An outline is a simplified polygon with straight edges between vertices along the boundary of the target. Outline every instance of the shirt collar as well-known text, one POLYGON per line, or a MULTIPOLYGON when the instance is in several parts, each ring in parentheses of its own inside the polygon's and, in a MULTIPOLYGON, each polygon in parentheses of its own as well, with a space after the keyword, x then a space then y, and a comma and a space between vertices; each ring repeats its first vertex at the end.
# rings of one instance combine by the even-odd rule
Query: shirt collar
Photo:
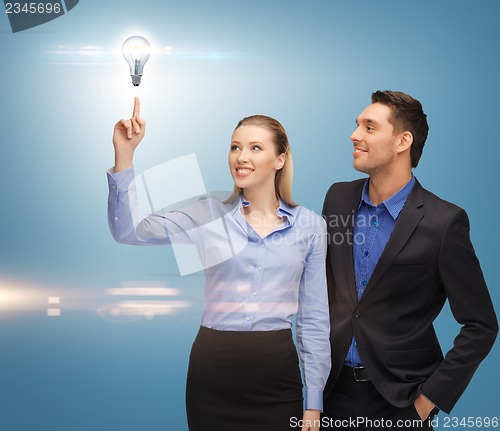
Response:
MULTIPOLYGON (((415 183, 415 178, 413 173, 409 182, 401 189, 389 198, 380 204, 381 205, 383 204, 394 220, 397 219, 415 183)), ((370 199, 369 194, 369 177, 365 183, 363 188, 360 202, 357 209, 359 209, 364 201, 364 203, 373 207, 374 206, 370 199)))
MULTIPOLYGON (((293 224, 298 211, 298 206, 291 206, 282 201, 281 198, 278 197, 279 206, 276 210, 276 214, 281 218, 286 217, 291 225, 293 224)), ((240 194, 240 204, 237 209, 244 208, 250 206, 250 202, 245 200, 243 194, 240 194)))

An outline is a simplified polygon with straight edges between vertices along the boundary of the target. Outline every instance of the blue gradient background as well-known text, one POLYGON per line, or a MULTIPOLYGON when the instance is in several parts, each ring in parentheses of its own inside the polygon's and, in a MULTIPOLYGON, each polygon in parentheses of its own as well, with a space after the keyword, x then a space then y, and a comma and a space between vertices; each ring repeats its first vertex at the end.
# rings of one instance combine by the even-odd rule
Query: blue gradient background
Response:
MULTIPOLYGON (((187 429, 184 407, 184 385, 190 346, 196 333, 202 306, 202 276, 179 277, 171 248, 133 247, 116 244, 109 235, 106 219, 107 186, 104 171, 113 164, 112 127, 119 118, 131 115, 133 95, 142 97, 142 115, 148 122, 148 133, 135 159, 138 172, 190 152, 196 152, 208 190, 230 190, 231 182, 225 162, 231 131, 241 117, 258 112, 279 118, 290 135, 296 169, 294 192, 297 202, 320 212, 325 192, 332 182, 360 177, 352 167, 350 136, 356 115, 369 103, 372 90, 397 88, 421 99, 430 122, 430 135, 416 175, 425 187, 469 211, 472 237, 497 309, 500 284, 497 174, 499 155, 497 129, 499 118, 499 2, 453 0, 406 2, 393 0, 371 1, 174 1, 82 0, 71 12, 38 28, 12 35, 5 13, 0 16, 1 63, 0 80, 2 139, 0 185, 0 431, 109 431, 187 429), (182 289, 181 300, 190 301, 193 307, 170 316, 126 322, 101 318, 96 309, 114 301, 105 291, 128 281, 155 282, 182 289), (119 49, 125 38, 135 33, 144 34, 157 49, 147 64, 142 86, 134 90, 119 49), (49 318, 46 314, 48 296, 61 296, 62 317, 49 318), (22 295, 13 306, 2 305, 2 291, 22 295)), ((497 366, 500 356, 498 344, 484 362, 450 416, 481 417, 499 415, 497 366)), ((447 308, 436 323, 444 350, 450 347, 458 328, 447 308)))

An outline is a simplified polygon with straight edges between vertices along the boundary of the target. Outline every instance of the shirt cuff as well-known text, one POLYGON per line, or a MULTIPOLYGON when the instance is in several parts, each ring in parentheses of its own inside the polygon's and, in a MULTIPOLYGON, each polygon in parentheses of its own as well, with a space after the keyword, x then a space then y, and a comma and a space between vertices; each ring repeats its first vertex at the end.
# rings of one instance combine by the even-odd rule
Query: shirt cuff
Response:
POLYGON ((306 401, 305 406, 306 410, 318 410, 323 411, 323 392, 322 390, 306 388, 306 401))
POLYGON ((133 166, 117 173, 113 173, 113 167, 106 171, 108 180, 108 183, 110 191, 115 191, 116 189, 123 190, 127 190, 130 183, 134 180, 135 176, 134 170, 133 166))

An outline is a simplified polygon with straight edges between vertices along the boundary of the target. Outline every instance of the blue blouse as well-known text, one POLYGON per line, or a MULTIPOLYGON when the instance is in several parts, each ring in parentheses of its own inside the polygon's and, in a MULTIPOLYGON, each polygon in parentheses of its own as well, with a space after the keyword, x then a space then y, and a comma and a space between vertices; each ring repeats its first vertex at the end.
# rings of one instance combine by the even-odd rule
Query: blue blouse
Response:
POLYGON ((108 172, 109 195, 108 202, 108 220, 113 237, 120 243, 148 245, 187 243, 196 245, 205 273, 205 306, 200 325, 218 330, 235 331, 266 331, 292 328, 292 316, 296 316, 296 339, 306 392, 306 409, 322 409, 322 393, 331 367, 329 335, 330 327, 325 269, 326 253, 326 224, 322 217, 301 206, 291 207, 280 201, 276 213, 284 222, 262 239, 244 218, 242 208, 251 204, 241 199, 229 205, 214 197, 203 197, 188 207, 175 211, 160 211, 144 216, 139 215, 133 167, 118 173, 108 172))

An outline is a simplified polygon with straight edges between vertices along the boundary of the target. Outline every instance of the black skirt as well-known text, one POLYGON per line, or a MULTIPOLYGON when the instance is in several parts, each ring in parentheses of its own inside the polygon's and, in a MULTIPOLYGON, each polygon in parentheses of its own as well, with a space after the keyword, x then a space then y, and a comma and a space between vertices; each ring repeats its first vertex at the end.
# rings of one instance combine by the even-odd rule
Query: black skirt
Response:
POLYGON ((187 419, 190 431, 267 431, 288 431, 295 428, 290 425, 302 418, 303 410, 302 384, 297 353, 290 330, 266 331, 218 331, 201 326, 192 348, 189 363, 186 394, 187 419))

